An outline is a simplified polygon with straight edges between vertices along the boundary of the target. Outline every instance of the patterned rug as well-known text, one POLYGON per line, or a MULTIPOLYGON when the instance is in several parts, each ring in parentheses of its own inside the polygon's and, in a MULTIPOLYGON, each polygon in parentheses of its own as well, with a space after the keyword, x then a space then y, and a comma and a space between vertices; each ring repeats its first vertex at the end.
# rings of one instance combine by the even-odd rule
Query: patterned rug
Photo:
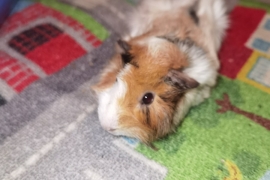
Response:
POLYGON ((127 29, 125 25, 128 20, 125 14, 135 8, 138 1, 132 0, 96 1, 87 7, 76 3, 72 0, 64 0, 67 4, 52 0, 33 1, 29 0, 20 0, 0 30, 0 179, 9 180, 13 179, 38 180, 63 180, 146 180, 150 179, 183 180, 270 180, 270 14, 270 6, 253 0, 244 0, 230 13, 231 25, 220 52, 221 66, 218 83, 209 99, 202 104, 192 109, 176 133, 154 143, 159 150, 155 151, 133 139, 113 136, 106 132, 100 126, 96 112, 97 102, 90 88, 100 70, 113 54, 115 40, 127 29))

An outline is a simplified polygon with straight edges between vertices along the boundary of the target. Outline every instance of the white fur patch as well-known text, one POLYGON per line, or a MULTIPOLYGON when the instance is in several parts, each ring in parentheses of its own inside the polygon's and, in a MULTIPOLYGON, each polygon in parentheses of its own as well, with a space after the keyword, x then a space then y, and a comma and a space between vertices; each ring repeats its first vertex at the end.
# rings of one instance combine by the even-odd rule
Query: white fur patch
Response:
POLYGON ((189 61, 189 66, 183 71, 190 77, 191 77, 197 81, 202 85, 206 85, 213 86, 215 83, 215 81, 217 74, 216 70, 213 66, 211 62, 211 59, 206 55, 204 51, 195 45, 191 46, 192 47, 187 47, 187 45, 180 45, 180 49, 187 54, 189 61))
POLYGON ((150 29, 152 28, 152 23, 154 19, 156 19, 161 16, 163 12, 172 12, 176 10, 179 10, 179 8, 184 7, 190 6, 195 3, 196 0, 145 0, 139 8, 137 12, 137 13, 131 15, 130 28, 131 32, 129 38, 135 37, 141 35, 146 32, 150 29))
POLYGON ((174 123, 177 124, 182 120, 190 108, 191 107, 197 105, 202 102, 207 98, 210 96, 210 91, 212 86, 216 83, 217 73, 217 72, 206 53, 199 47, 194 44, 193 45, 189 45, 185 43, 184 43, 179 42, 178 45, 181 51, 185 53, 187 56, 189 61, 189 65, 184 71, 185 74, 194 79, 201 84, 200 85, 200 86, 187 92, 181 101, 178 105, 176 112, 174 116, 174 123))
POLYGON ((203 21, 203 30, 206 40, 209 39, 213 39, 213 47, 209 47, 214 49, 212 50, 218 51, 220 47, 222 39, 224 35, 225 30, 228 26, 228 19, 226 15, 226 7, 224 4, 225 1, 221 0, 200 0, 199 3, 198 15, 203 21))
POLYGON ((164 49, 164 44, 167 42, 163 40, 163 39, 155 37, 152 37, 148 39, 147 38, 146 42, 148 45, 148 52, 151 53, 151 56, 155 57, 159 56, 160 52, 162 52, 162 49, 164 49))
POLYGON ((104 129, 108 131, 118 129, 119 123, 118 125, 119 113, 120 110, 118 102, 119 99, 124 97, 127 91, 127 87, 125 82, 123 81, 121 77, 125 72, 129 70, 129 67, 127 67, 119 74, 117 82, 114 83, 114 85, 104 91, 103 91, 98 95, 99 101, 98 112, 99 118, 101 125, 104 129))

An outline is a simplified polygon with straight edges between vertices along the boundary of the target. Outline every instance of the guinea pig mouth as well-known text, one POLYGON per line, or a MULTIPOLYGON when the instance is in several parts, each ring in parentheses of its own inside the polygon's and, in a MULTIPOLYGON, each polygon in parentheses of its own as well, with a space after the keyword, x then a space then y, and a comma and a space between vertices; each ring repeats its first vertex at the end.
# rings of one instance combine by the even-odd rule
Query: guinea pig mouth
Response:
POLYGON ((117 130, 115 129, 108 129, 107 131, 111 133, 115 132, 117 130))
POLYGON ((101 123, 101 127, 108 132, 114 135, 116 134, 117 128, 112 127, 105 125, 101 123))

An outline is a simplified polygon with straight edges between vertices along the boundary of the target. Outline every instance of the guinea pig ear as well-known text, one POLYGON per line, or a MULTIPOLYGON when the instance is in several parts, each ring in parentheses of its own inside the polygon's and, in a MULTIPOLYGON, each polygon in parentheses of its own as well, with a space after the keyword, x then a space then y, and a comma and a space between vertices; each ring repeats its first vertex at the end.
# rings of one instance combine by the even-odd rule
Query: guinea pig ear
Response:
POLYGON ((125 64, 129 63, 130 61, 131 63, 132 58, 133 58, 131 54, 130 53, 131 47, 127 42, 120 39, 120 40, 117 41, 118 46, 118 50, 121 55, 122 61, 125 64))
POLYGON ((184 73, 178 70, 170 70, 165 78, 165 82, 169 84, 178 88, 179 90, 184 91, 186 90, 195 88, 199 86, 199 83, 195 80, 184 73))

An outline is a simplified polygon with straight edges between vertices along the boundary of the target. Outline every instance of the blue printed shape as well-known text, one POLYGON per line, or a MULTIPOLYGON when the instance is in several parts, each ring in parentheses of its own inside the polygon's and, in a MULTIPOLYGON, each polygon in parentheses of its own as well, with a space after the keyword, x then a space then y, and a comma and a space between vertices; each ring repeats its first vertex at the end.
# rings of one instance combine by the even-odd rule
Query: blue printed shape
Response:
POLYGON ((253 41, 253 42, 252 46, 256 49, 266 52, 268 51, 270 47, 270 43, 261 39, 257 38, 253 41))
POLYGON ((265 24, 264 27, 265 29, 270 31, 270 19, 268 19, 265 24))
POLYGON ((270 180, 270 170, 265 173, 265 175, 259 180, 270 180))
POLYGON ((18 2, 12 11, 11 14, 13 14, 20 11, 33 4, 35 3, 31 0, 19 0, 18 2))
POLYGON ((133 146, 135 146, 140 142, 138 140, 133 138, 127 137, 124 136, 123 139, 129 144, 133 146))

